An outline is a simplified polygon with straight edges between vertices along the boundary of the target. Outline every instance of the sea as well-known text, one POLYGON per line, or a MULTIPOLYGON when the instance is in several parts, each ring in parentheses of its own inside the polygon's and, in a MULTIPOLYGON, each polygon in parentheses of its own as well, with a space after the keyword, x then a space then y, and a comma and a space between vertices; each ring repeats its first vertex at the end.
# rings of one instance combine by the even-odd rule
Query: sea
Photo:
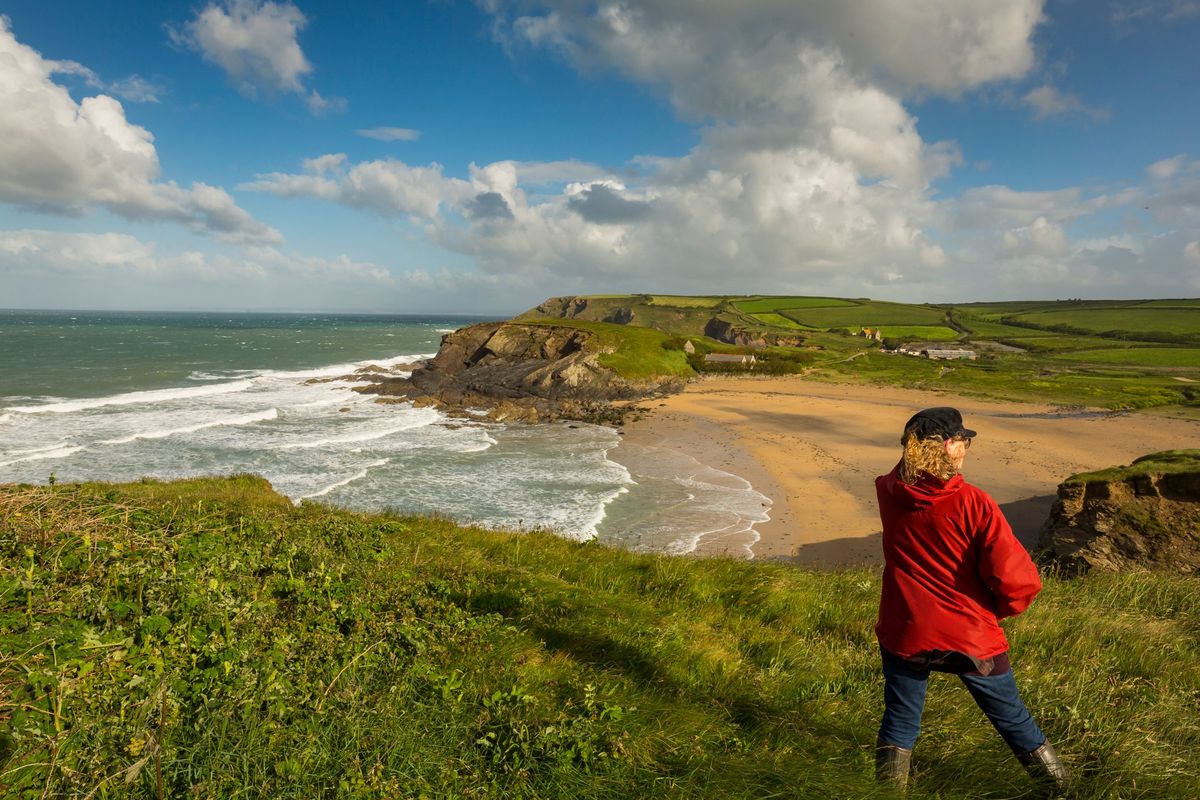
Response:
POLYGON ((522 531, 540 529, 578 540, 595 540, 644 552, 725 554, 752 558, 757 526, 769 518, 770 501, 740 477, 705 465, 681 450, 623 444, 616 428, 576 423, 530 425, 493 423, 480 414, 463 419, 404 403, 378 403, 376 397, 353 390, 381 374, 401 375, 436 353, 443 335, 480 319, 456 316, 48 311, 0 311, 0 483, 110 481, 257 473, 295 503, 314 502, 357 510, 440 515, 489 528, 522 531))

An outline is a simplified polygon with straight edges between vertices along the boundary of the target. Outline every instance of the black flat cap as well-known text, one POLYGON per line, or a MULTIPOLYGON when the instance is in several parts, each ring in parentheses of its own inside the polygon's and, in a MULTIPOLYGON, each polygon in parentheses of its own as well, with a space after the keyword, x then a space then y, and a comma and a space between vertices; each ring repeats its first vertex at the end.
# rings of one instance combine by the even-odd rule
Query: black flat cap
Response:
POLYGON ((939 438, 943 440, 958 437, 976 437, 976 431, 965 428, 961 414, 957 409, 950 407, 935 407, 922 410, 913 415, 906 424, 901 442, 912 432, 918 439, 939 438))

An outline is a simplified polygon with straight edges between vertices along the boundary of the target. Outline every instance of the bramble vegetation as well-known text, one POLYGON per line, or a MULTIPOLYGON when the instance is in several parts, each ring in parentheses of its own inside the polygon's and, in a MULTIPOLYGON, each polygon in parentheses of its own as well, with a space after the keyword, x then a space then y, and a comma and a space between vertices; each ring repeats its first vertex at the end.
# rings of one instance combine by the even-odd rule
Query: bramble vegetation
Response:
MULTIPOLYGON (((156 483, 0 487, 0 784, 5 798, 371 798, 892 797, 872 782, 872 749, 882 700, 873 627, 880 580, 874 571, 810 572, 775 563, 640 555, 538 534, 494 534, 436 519, 357 514, 313 505, 294 507, 259 478, 241 477, 156 483)), ((1200 658, 1200 586, 1194 577, 1141 574, 1048 581, 1031 610, 1006 624, 1023 696, 1077 778, 1079 798, 1195 798, 1200 792, 1194 754, 1200 750, 1200 672, 1185 667, 1200 658)), ((957 682, 941 675, 931 682, 924 733, 917 747, 911 800, 1036 797, 1033 786, 957 682)))

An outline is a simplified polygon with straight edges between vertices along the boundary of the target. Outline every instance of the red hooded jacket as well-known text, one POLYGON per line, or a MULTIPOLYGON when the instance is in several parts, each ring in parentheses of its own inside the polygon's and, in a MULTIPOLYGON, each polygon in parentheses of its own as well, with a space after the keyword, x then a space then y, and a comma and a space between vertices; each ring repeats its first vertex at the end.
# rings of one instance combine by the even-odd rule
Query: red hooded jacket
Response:
POLYGON ((876 631, 879 643, 886 650, 905 659, 932 651, 956 651, 981 660, 1006 652, 1009 644, 997 620, 1024 612, 1042 587, 1037 569, 992 498, 957 475, 945 482, 925 472, 915 485, 907 485, 898 478, 899 466, 876 480, 885 558, 880 609, 876 631))

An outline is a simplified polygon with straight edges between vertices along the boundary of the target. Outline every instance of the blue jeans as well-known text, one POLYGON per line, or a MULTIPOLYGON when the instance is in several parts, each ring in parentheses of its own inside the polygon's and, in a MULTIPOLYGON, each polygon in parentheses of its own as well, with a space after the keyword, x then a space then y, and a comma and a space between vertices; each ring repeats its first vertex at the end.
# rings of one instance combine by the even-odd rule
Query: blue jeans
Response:
MULTIPOLYGON (((978 705, 1014 753, 1019 755, 1033 751, 1045 743, 1046 739, 1019 696, 1013 673, 1010 669, 998 676, 960 675, 962 681, 978 705)), ((919 735, 928 679, 930 670, 916 668, 886 651, 882 651, 883 662, 885 709, 878 736, 881 742, 912 750, 919 735)))

